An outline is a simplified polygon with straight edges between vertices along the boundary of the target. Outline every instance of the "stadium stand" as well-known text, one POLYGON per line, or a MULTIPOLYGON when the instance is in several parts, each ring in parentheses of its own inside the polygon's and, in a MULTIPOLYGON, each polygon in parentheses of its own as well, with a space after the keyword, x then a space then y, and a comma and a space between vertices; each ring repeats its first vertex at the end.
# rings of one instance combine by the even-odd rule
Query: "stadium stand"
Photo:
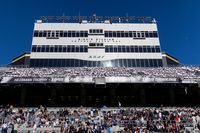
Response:
POLYGON ((180 108, 176 107, 160 108, 149 107, 143 108, 139 107, 131 108, 121 108, 123 107, 115 108, 86 108, 82 107, 76 108, 48 108, 41 106, 37 108, 15 108, 12 106, 8 106, 0 108, 0 126, 2 127, 2 131, 9 130, 10 132, 14 131, 23 132, 28 132, 28 131, 44 133, 49 132, 55 133, 57 132, 66 133, 75 132, 81 133, 88 132, 86 133, 105 132, 128 132, 126 133, 135 132, 189 132, 193 131, 200 132, 200 113, 199 108, 186 108, 184 107, 180 108))

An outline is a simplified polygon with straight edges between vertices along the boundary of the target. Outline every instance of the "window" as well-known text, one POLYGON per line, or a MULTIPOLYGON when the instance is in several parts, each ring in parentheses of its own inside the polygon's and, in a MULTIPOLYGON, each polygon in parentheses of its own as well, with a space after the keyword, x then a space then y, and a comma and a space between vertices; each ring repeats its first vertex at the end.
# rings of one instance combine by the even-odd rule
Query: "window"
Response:
POLYGON ((147 52, 150 53, 151 53, 151 47, 149 46, 147 46, 147 52))
POLYGON ((112 32, 113 31, 109 31, 109 37, 113 37, 112 32))
POLYGON ((149 67, 149 63, 148 59, 144 59, 145 67, 149 67))
POLYGON ((51 31, 47 31, 47 37, 51 37, 51 31))
POLYGON ((132 67, 136 67, 136 60, 134 59, 132 59, 132 67))
POLYGON ((153 37, 158 37, 158 35, 157 31, 153 31, 153 37))
POLYGON ((126 52, 126 47, 124 46, 122 46, 122 52, 126 52))
POLYGON ((66 35, 68 35, 67 31, 64 31, 64 37, 69 37, 66 35))
POLYGON ((139 52, 142 53, 143 51, 143 47, 141 46, 139 46, 139 52))
POLYGON ((59 52, 63 52, 62 49, 62 45, 58 46, 59 48, 59 52))
POLYGON ((43 45, 41 49, 41 52, 45 52, 45 45, 43 45))
POLYGON ((72 37, 77 37, 75 35, 75 31, 72 31, 72 37))
POLYGON ((84 33, 84 37, 88 37, 88 32, 86 30, 84 33))
POLYGON ((67 52, 67 47, 65 46, 63 46, 63 52, 67 52))
POLYGON ((74 47, 77 48, 75 50, 76 52, 80 52, 79 46, 74 47))
POLYGON ((121 37, 121 35, 120 31, 117 31, 117 37, 121 37))
POLYGON ((72 37, 72 31, 68 31, 68 37, 72 37))
POLYGON ((67 47, 67 52, 71 52, 71 46, 69 44, 67 47))
POLYGON ((154 67, 158 67, 157 60, 158 59, 153 59, 153 65, 154 67))
POLYGON ((151 48, 152 53, 155 53, 155 47, 153 45, 151 48))
POLYGON ((36 52, 36 50, 37 46, 33 45, 32 48, 32 52, 36 52))
POLYGON ((133 32, 133 37, 136 38, 137 36, 136 35, 136 31, 133 32))
POLYGON ((145 36, 144 31, 141 32, 141 37, 144 38, 145 36))
POLYGON ((162 61, 161 59, 158 59, 158 66, 161 67, 163 66, 162 61))
POLYGON ((130 46, 126 46, 126 52, 130 52, 130 46))
POLYGON ((55 37, 55 31, 52 31, 51 33, 51 37, 55 37))
POLYGON ((158 52, 160 52, 160 47, 158 46, 156 46, 156 52, 160 53, 158 52))
POLYGON ((96 44, 94 43, 89 43, 89 46, 92 47, 96 46, 96 44))
POLYGON ((137 37, 140 38, 141 37, 140 32, 137 32, 137 37))
POLYGON ((129 36, 128 32, 125 32, 125 37, 129 37, 129 36))
POLYGON ((121 31, 121 37, 122 37, 126 36, 124 35, 124 31, 121 31))
POLYGON ((71 47, 71 52, 75 52, 75 46, 73 44, 71 47))
POLYGON ((136 59, 136 67, 140 67, 141 66, 140 63, 140 59, 136 59))
POLYGON ((117 46, 114 46, 114 51, 115 53, 119 51, 116 50, 118 49, 117 46))
POLYGON ((63 33, 65 32, 61 31, 60 30, 60 35, 58 36, 63 37, 64 36, 63 33))
POLYGON ((147 51, 146 46, 143 46, 143 52, 146 53, 147 51))
POLYGON ((148 31, 145 31, 145 35, 147 39, 149 36, 149 35, 148 31))
POLYGON ((141 67, 144 67, 145 66, 144 61, 144 59, 140 59, 141 67))
POLYGON ((117 37, 117 32, 115 31, 113 31, 113 37, 117 37))
POLYGON ((153 37, 153 33, 151 32, 149 32, 149 37, 152 38, 153 37))
POLYGON ((43 32, 41 31, 39 31, 39 37, 42 37, 43 36, 43 32))
POLYGON ((59 37, 59 33, 60 35, 59 31, 56 31, 56 36, 54 37, 59 37))
POLYGON ((138 46, 135 46, 135 51, 136 53, 140 51, 138 51, 138 46))
POLYGON ((130 48, 131 52, 135 52, 134 46, 130 46, 130 48))
POLYGON ((105 37, 108 37, 108 33, 109 32, 105 31, 105 37))
POLYGON ((79 31, 76 31, 76 37, 80 37, 80 35, 79 31))
POLYGON ((84 32, 82 30, 80 33, 80 37, 84 37, 84 32))
POLYGON ((84 46, 84 52, 88 52, 88 47, 86 46, 84 46))
POLYGON ((38 37, 39 33, 40 32, 36 30, 35 32, 34 30, 34 37, 38 37))
POLYGON ((113 46, 111 44, 110 46, 110 50, 108 51, 113 52, 114 52, 113 46))
POLYGON ((118 52, 122 52, 122 46, 118 46, 118 52))
POLYGON ((132 31, 129 31, 129 37, 133 37, 132 31))
POLYGON ((47 31, 43 31, 43 37, 47 37, 47 31))
POLYGON ((56 45, 55 44, 54 51, 54 52, 58 52, 59 48, 58 50, 59 47, 56 45))
POLYGON ((50 52, 54 52, 54 46, 50 46, 50 52))
POLYGON ((37 46, 37 52, 41 52, 41 46, 37 46))
POLYGON ((128 65, 128 67, 131 67, 132 65, 131 59, 127 59, 128 65))

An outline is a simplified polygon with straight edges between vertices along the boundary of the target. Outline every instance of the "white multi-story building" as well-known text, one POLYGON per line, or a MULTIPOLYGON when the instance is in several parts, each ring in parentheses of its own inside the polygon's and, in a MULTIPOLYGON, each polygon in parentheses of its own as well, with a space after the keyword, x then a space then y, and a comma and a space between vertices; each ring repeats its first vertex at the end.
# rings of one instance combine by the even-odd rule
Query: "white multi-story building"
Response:
POLYGON ((33 67, 97 67, 158 67, 163 66, 157 27, 155 20, 138 22, 123 21, 119 19, 118 23, 110 20, 99 20, 95 19, 95 21, 86 20, 82 20, 76 23, 74 22, 48 22, 43 20, 39 20, 35 22, 34 29, 31 54, 30 59, 30 66, 33 67))

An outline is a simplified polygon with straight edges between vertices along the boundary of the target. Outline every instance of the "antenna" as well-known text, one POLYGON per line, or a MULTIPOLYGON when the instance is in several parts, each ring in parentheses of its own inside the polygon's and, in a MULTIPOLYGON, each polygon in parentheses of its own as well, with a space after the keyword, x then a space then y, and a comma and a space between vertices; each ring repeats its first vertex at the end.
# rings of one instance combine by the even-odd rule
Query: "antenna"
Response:
POLYGON ((80 9, 79 12, 79 23, 81 23, 80 14, 80 9))
POLYGON ((94 19, 94 23, 96 23, 96 13, 93 14, 94 19))
POLYGON ((121 18, 119 16, 119 23, 121 23, 121 18))
MULTIPOLYGON (((62 16, 64 17, 65 16, 65 12, 63 12, 62 16)), ((63 22, 64 24, 64 20, 63 18, 63 22)))
POLYGON ((155 17, 154 19, 153 17, 152 23, 156 23, 155 17))
POLYGON ((128 17, 128 13, 126 13, 126 20, 127 24, 129 20, 128 17))

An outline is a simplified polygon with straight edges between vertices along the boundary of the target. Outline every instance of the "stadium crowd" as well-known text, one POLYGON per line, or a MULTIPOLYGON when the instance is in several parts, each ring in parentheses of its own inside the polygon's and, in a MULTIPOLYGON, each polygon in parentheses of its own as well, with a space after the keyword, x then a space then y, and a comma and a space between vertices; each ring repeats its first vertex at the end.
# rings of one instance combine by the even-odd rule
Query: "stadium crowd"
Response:
POLYGON ((118 67, 120 68, 114 67, 109 67, 103 68, 99 67, 84 67, 64 68, 24 68, 10 67, 2 69, 0 69, 0 73, 1 77, 52 77, 85 77, 83 76, 90 77, 132 77, 140 75, 141 76, 157 77, 166 78, 184 78, 188 79, 189 78, 196 79, 200 79, 200 67, 197 67, 182 66, 178 67, 166 67, 150 68, 152 67, 146 68, 132 68, 118 67))
MULTIPOLYGON (((135 133, 158 132, 187 132, 194 131, 200 132, 200 112, 199 108, 161 108, 163 107, 155 108, 151 107, 147 108, 121 108, 123 107, 115 108, 105 108, 107 107, 99 108, 86 108, 82 107, 76 108, 48 108, 41 106, 37 108, 13 108, 13 106, 8 106, 0 108, 0 125, 2 129, 2 133, 6 133, 9 128, 11 129, 10 132, 24 132, 24 128, 30 128, 33 133, 37 132, 40 128, 48 128, 59 127, 61 133, 100 133, 105 132, 109 133, 112 132, 135 133)), ((44 132, 47 133, 47 131, 44 132)))

